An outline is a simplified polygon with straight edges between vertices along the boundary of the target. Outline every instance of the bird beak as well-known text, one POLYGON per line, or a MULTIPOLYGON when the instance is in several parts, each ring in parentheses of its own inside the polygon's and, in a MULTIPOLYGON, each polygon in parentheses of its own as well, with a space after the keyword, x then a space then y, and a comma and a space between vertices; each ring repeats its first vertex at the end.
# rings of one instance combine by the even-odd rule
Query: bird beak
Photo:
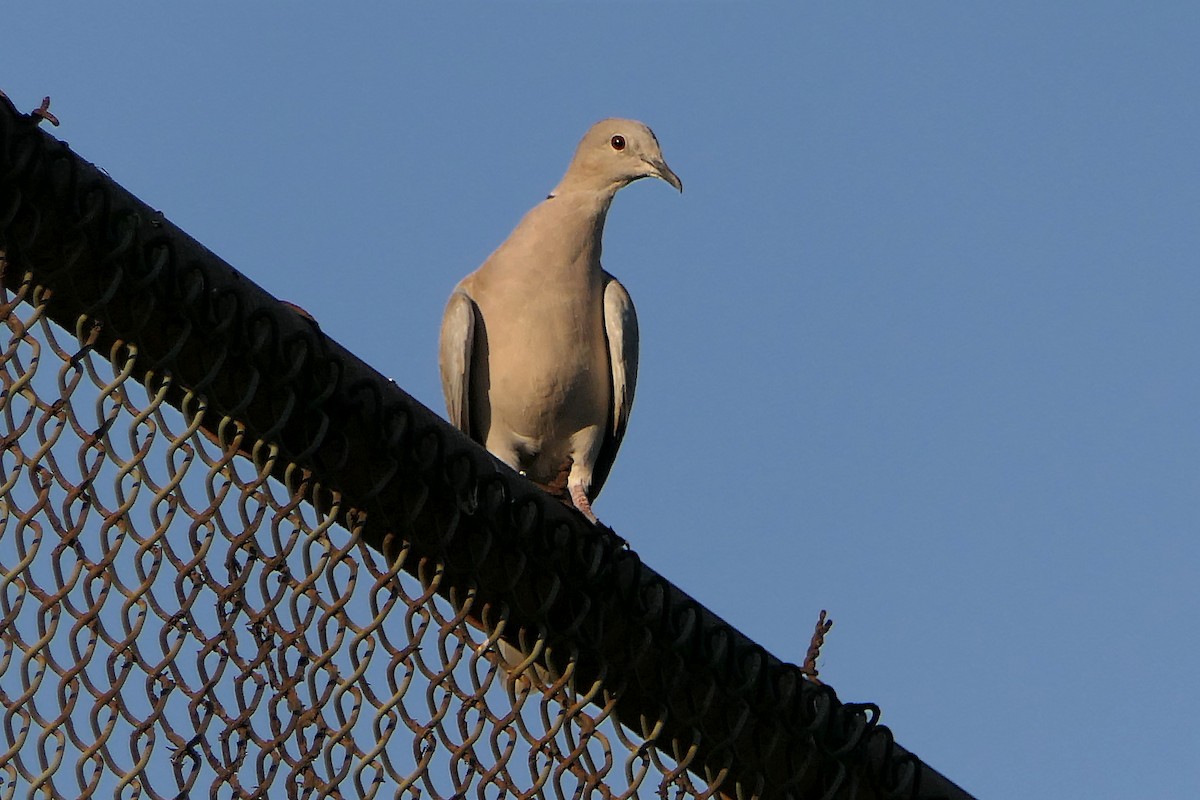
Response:
POLYGON ((645 161, 652 171, 650 175, 660 178, 675 188, 682 194, 683 189, 681 180, 667 165, 664 160, 659 159, 645 161))

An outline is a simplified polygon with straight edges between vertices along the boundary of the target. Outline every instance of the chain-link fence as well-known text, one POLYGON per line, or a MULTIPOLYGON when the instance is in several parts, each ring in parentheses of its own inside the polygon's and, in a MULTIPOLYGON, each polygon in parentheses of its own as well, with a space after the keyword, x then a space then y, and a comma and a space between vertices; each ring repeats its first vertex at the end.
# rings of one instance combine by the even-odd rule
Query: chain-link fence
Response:
POLYGON ((612 534, 596 530, 512 473, 327 337, 310 320, 274 300, 4 103, 0 101, 0 315, 7 329, 0 356, 0 706, 0 797, 627 797, 631 796, 896 797, 967 796, 897 745, 872 706, 850 705, 776 660, 650 570, 612 534))

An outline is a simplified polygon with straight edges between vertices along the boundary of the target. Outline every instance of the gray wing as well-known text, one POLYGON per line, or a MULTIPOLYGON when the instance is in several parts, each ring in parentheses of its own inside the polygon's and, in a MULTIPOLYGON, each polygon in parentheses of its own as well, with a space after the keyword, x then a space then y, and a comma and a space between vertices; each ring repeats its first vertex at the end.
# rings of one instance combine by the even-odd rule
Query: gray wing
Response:
POLYGON ((456 288, 448 301, 442 322, 439 344, 439 364, 449 422, 470 436, 470 380, 475 334, 476 304, 462 288, 456 288))
POLYGON ((636 314, 631 298, 620 282, 606 273, 607 282, 604 291, 604 322, 610 364, 612 395, 610 421, 593 473, 593 478, 589 493, 591 499, 598 495, 609 473, 626 430, 635 393, 638 364, 639 334, 636 314))

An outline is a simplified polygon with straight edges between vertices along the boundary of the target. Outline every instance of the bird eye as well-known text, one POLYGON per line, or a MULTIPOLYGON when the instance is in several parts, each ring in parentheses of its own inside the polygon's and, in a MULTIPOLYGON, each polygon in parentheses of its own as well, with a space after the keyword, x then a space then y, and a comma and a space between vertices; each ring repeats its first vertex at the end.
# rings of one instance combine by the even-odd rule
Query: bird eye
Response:
POLYGON ((612 136, 610 143, 614 150, 620 151, 624 149, 626 145, 626 142, 624 137, 619 134, 612 136))

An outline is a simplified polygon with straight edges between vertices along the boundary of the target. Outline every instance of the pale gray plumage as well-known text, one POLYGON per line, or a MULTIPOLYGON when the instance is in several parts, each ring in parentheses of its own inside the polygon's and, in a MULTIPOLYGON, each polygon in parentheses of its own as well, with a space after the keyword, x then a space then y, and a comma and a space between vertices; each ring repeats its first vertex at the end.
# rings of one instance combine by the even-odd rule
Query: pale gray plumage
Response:
POLYGON ((442 382, 450 421, 515 469, 552 491, 563 492, 591 521, 597 521, 590 506, 605 482, 626 428, 636 385, 638 350, 637 318, 627 290, 600 265, 603 224, 616 191, 641 177, 658 177, 682 191, 680 179, 667 167, 654 134, 640 122, 610 118, 594 125, 584 136, 561 182, 544 201, 533 208, 481 267, 460 282, 450 297, 442 323, 439 354, 442 382))

